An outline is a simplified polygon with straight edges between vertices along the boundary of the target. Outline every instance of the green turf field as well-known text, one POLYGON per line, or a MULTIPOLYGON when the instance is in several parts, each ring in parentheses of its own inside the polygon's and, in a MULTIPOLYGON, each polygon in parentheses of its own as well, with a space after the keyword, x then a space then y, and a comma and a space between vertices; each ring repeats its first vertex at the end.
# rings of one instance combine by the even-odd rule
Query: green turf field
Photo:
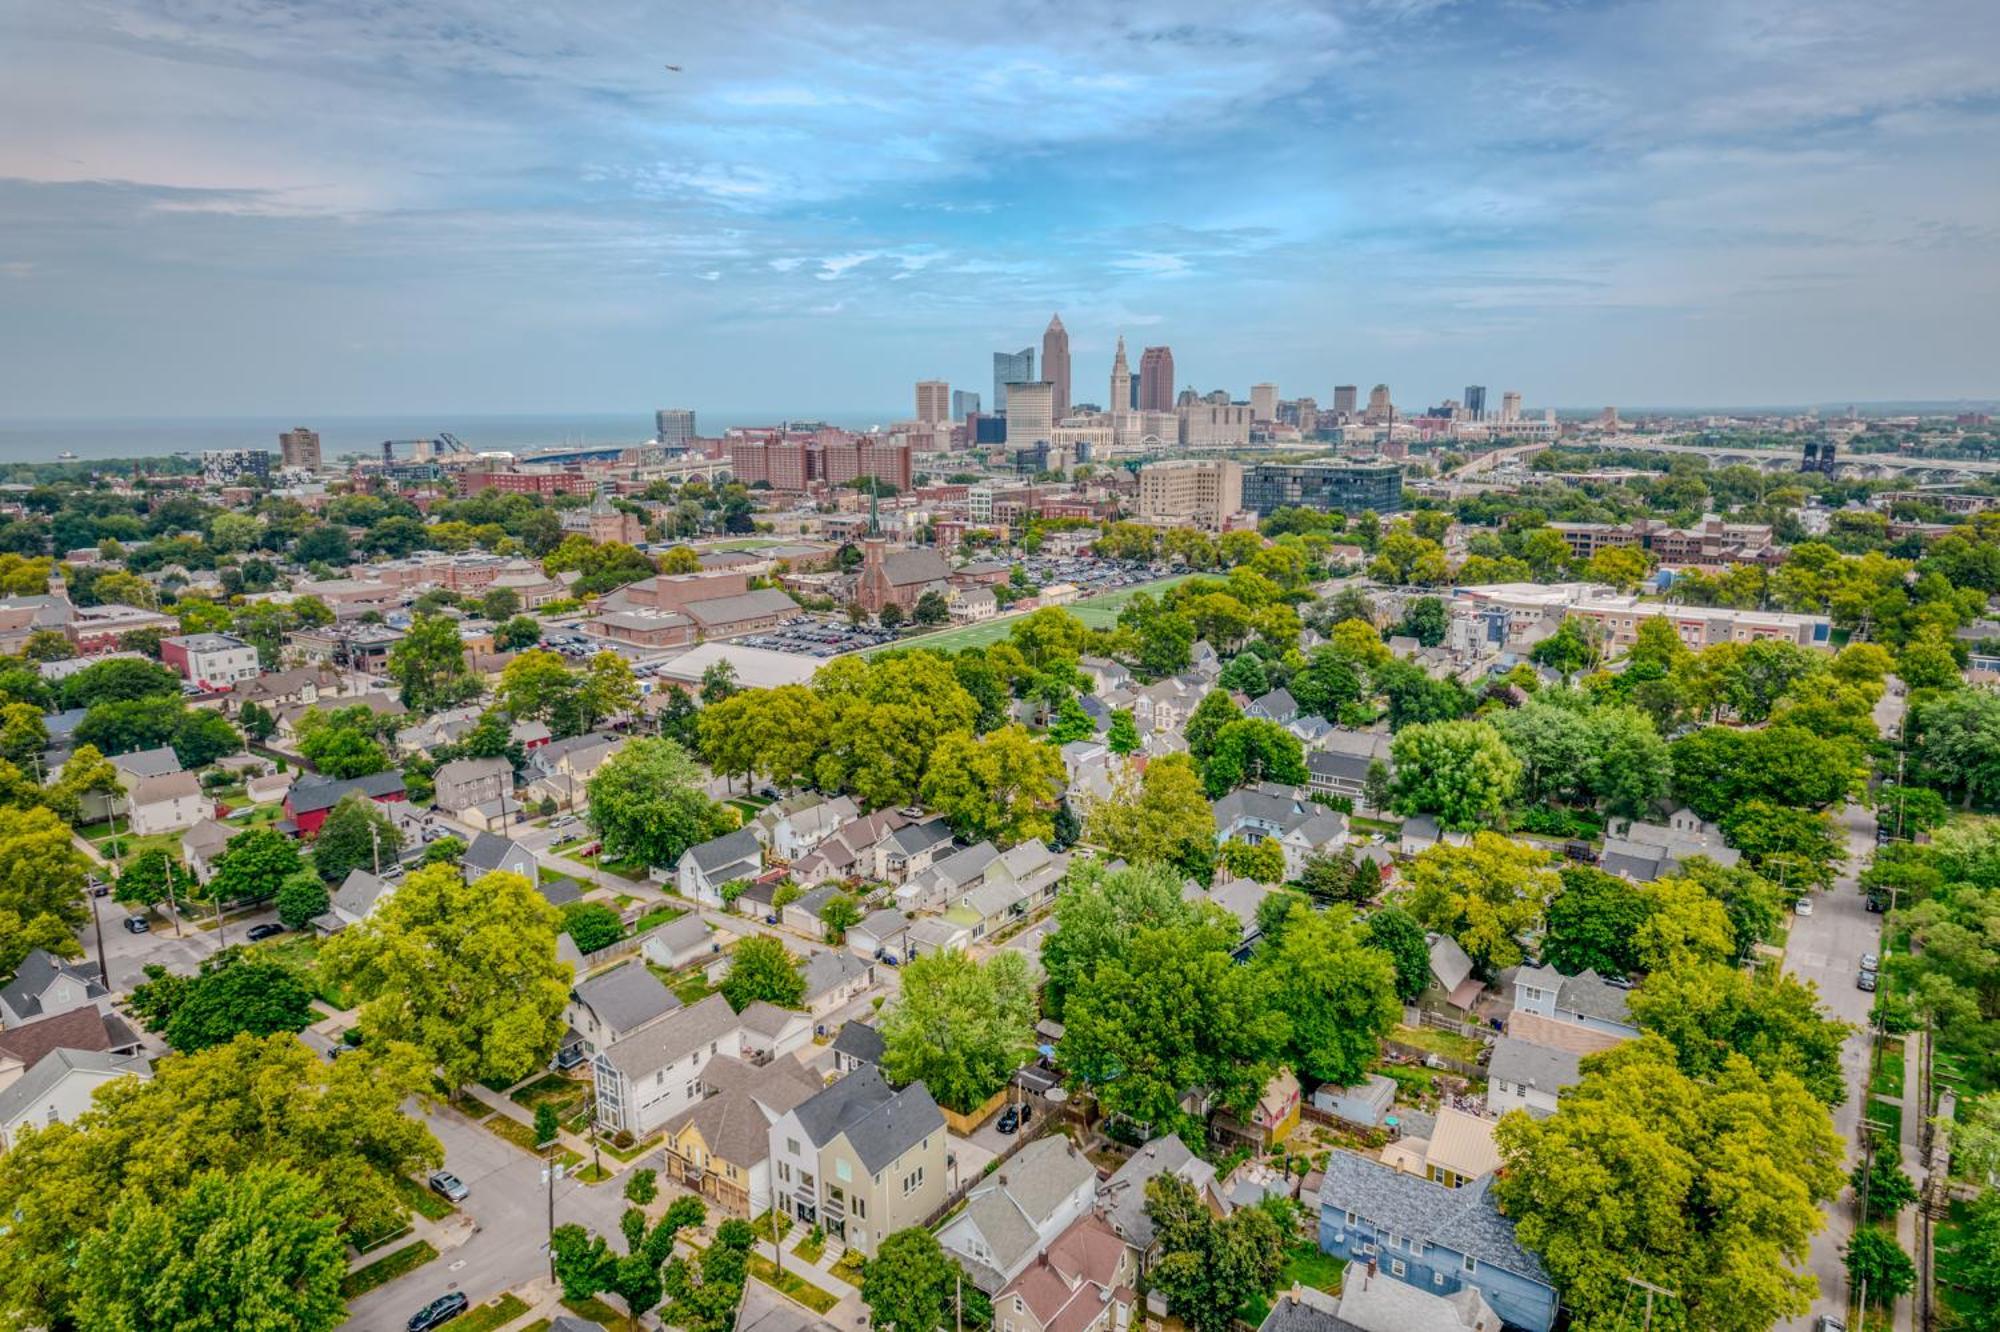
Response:
MULTIPOLYGON (((966 648, 986 646, 1008 638, 1015 621, 1031 612, 1013 612, 982 623, 949 628, 935 633, 903 639, 896 643, 864 650, 863 655, 870 655, 898 648, 920 647, 945 652, 955 652, 966 648)), ((1090 627, 1110 627, 1115 625, 1119 611, 1139 593, 1144 592, 1157 597, 1171 588, 1197 575, 1187 574, 1123 588, 1081 599, 1064 607, 1090 627)))

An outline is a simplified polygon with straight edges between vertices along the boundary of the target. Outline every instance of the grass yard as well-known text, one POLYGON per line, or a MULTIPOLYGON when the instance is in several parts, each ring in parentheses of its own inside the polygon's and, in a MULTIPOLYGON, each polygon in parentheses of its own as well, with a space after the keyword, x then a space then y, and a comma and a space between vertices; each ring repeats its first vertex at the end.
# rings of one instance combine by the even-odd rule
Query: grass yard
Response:
POLYGON ((676 919, 686 914, 686 908, 670 905, 661 905, 647 912, 634 922, 631 933, 636 935, 676 919))
POLYGON ((658 1145, 663 1138, 664 1134, 656 1134, 637 1141, 629 1148, 619 1148, 606 1136, 600 1135, 597 1141, 597 1147, 606 1155, 610 1155, 622 1163, 629 1163, 658 1145))
POLYGON ((399 1278, 436 1259, 439 1252, 427 1241, 420 1240, 365 1266, 350 1272, 341 1281, 341 1295, 350 1300, 399 1278))
POLYGON ((700 968, 683 973, 676 973, 649 963, 647 967, 686 1005, 691 1006, 714 992, 715 988, 700 968))
POLYGON ((423 1184, 404 1177, 398 1177, 395 1182, 396 1193, 403 1202, 428 1220, 439 1221, 457 1213, 459 1208, 423 1184))
POLYGON ((752 1229, 758 1238, 766 1242, 775 1242, 772 1230, 774 1219, 777 1224, 777 1238, 782 1239, 793 1229, 794 1223, 790 1215, 768 1210, 752 1222, 752 1229))
POLYGON ((254 946, 263 959, 278 962, 296 975, 316 999, 336 1011, 346 1011, 354 1007, 354 1000, 341 988, 328 984, 320 973, 318 957, 323 941, 313 932, 289 932, 277 938, 254 946))
MULTIPOLYGON (((534 1127, 497 1112, 480 1123, 490 1132, 533 1156, 542 1157, 546 1153, 536 1145, 534 1127)), ((572 1169, 581 1163, 580 1155, 566 1146, 557 1146, 554 1151, 555 1160, 572 1169)))
POLYGON ((551 1320, 544 1317, 524 1326, 519 1332, 547 1332, 551 1325, 551 1320))
POLYGON ((551 1073, 514 1090, 509 1097, 532 1115, 542 1104, 552 1104, 560 1117, 567 1117, 577 1112, 589 1098, 590 1089, 587 1084, 551 1073))
POLYGON ((773 1262, 761 1254, 754 1252, 748 1255, 748 1273, 823 1316, 838 1303, 837 1297, 797 1275, 789 1268, 780 1273, 773 1262))
POLYGON ((1427 1026, 1416 1028, 1399 1025, 1388 1036, 1393 1041, 1466 1062, 1476 1062, 1483 1043, 1478 1039, 1458 1032, 1427 1026))
MULTIPOLYGON (((982 623, 961 626, 899 640, 893 643, 863 650, 861 655, 868 656, 900 648, 920 647, 941 652, 955 652, 971 647, 983 647, 1008 638, 1016 621, 1030 612, 1009 612, 982 623)), ((1141 592, 1157 597, 1174 587, 1199 575, 1185 574, 1082 598, 1064 607, 1087 625, 1095 628, 1115 626, 1119 611, 1141 592)))
POLYGON ((494 1332, 528 1312, 530 1306, 510 1291, 495 1302, 472 1309, 453 1321, 454 1332, 494 1332))
POLYGON ((1904 1047, 1902 1041, 1893 1039, 1884 1042, 1878 1053, 1869 1084, 1869 1091, 1876 1095, 1901 1101, 1904 1091, 1905 1069, 1904 1047))
POLYGON ((793 1247, 792 1251, 803 1263, 816 1264, 825 1251, 825 1236, 823 1230, 816 1227, 811 1230, 793 1247))
POLYGON ((858 1289, 862 1284, 865 1259, 858 1251, 849 1248, 831 1270, 832 1275, 858 1289))
POLYGON ((627 1320, 612 1307, 595 1297, 573 1300, 566 1298, 560 1301, 563 1306, 578 1316, 607 1328, 627 1326, 627 1320))
POLYGON ((1903 1107, 1899 1100, 1884 1100, 1872 1095, 1864 1108, 1864 1119, 1880 1124, 1884 1141, 1891 1143, 1900 1143, 1903 1107))
POLYGON ((1346 1261, 1328 1255, 1312 1243, 1299 1243, 1286 1250, 1286 1261, 1280 1280, 1280 1285, 1288 1288, 1293 1283, 1331 1293, 1340 1291, 1346 1261))

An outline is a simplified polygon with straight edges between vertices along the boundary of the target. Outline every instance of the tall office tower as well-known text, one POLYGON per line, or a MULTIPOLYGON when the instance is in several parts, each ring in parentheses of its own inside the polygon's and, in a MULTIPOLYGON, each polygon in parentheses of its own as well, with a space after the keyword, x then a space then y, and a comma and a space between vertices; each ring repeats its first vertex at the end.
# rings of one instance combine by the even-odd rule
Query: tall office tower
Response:
POLYGON ((953 419, 962 420, 981 413, 981 399, 979 393, 962 390, 953 390, 951 394, 951 411, 953 419))
POLYGON ((1271 383, 1261 383, 1252 386, 1250 398, 1253 420, 1260 422, 1274 422, 1277 418, 1278 389, 1276 385, 1271 383))
POLYGON ((1464 391, 1463 407, 1467 416, 1474 421, 1482 419, 1485 412, 1486 390, 1484 386, 1468 385, 1464 391))
POLYGON ((1109 409, 1115 419, 1131 409, 1133 402, 1133 386, 1122 335, 1118 336, 1109 389, 1109 409))
POLYGON ((1297 425, 1303 435, 1310 436, 1316 431, 1318 423, 1318 406, 1315 398, 1302 396, 1297 403, 1297 425))
POLYGON ((283 467, 317 471, 321 466, 322 457, 320 439, 316 432, 304 427, 295 427, 292 431, 281 432, 279 436, 283 467))
POLYGON ((1370 392, 1365 416, 1365 420, 1370 423, 1384 423, 1393 421, 1394 410, 1388 385, 1378 383, 1370 392))
POLYGON ((1149 411, 1174 411, 1175 397, 1173 388, 1175 368, 1171 348, 1166 346, 1145 347, 1141 357, 1139 409, 1149 411))
POLYGON ((997 352, 993 354, 993 368, 994 384, 993 395, 994 411, 1004 413, 1007 409, 1007 384, 1034 381, 1034 351, 1030 346, 1014 353, 997 352))
POLYGON ((916 382, 915 389, 916 420, 934 424, 950 419, 950 390, 947 381, 925 380, 916 382))
POLYGON ((1052 413, 1054 385, 1048 381, 1014 382, 1009 387, 1009 409, 1006 415, 1006 443, 1011 448, 1031 447, 1039 443, 1046 444, 1051 438, 1054 422, 1052 413))
POLYGON ((656 411, 656 437, 662 445, 684 445, 697 436, 695 412, 690 409, 661 409, 656 411))
POLYGON ((1518 391, 1510 391, 1503 392, 1500 419, 1503 423, 1517 423, 1520 419, 1521 395, 1518 391))
POLYGON ((1060 421, 1069 414, 1071 402, 1071 364, 1068 335, 1058 315, 1053 314, 1042 339, 1042 375, 1053 387, 1052 412, 1054 420, 1060 421))
POLYGON ((1355 415, 1357 403, 1357 387, 1352 385, 1336 386, 1333 407, 1334 415, 1346 419, 1351 419, 1355 415))

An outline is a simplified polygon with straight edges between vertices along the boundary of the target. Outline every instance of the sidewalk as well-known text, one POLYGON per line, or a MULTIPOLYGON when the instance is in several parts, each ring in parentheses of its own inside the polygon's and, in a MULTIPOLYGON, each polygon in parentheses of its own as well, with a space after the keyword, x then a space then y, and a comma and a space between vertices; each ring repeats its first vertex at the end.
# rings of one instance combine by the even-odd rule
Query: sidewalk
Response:
MULTIPOLYGON (((1923 1159, 1921 1149, 1923 1127, 1930 1113, 1930 1106, 1923 1104, 1921 1077, 1922 1032, 1912 1032, 1904 1041, 1904 1091, 1900 1138, 1901 1163, 1905 1172, 1921 1191, 1924 1183, 1923 1159)), ((1917 1253, 1916 1218, 1920 1202, 1902 1210, 1897 1217, 1896 1232, 1898 1243, 1914 1259, 1917 1253)), ((1912 1332, 1916 1322, 1916 1299, 1914 1293, 1896 1302, 1892 1325, 1898 1332, 1912 1332)), ((1925 1279, 1923 1272, 1918 1273, 1919 1284, 1925 1279)))

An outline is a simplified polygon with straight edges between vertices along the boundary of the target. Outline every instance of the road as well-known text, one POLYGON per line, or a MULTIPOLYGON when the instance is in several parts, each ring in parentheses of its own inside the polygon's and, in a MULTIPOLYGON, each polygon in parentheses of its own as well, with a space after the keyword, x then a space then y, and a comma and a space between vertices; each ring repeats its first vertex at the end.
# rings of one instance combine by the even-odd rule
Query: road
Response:
MULTIPOLYGON (((1785 954, 1785 971, 1796 979, 1814 983, 1830 1015, 1855 1026, 1841 1052, 1847 1097, 1833 1111, 1834 1123, 1848 1150, 1848 1165, 1852 1164, 1859 1125, 1867 1095, 1869 1040, 1866 1030, 1874 996, 1855 985, 1862 954, 1879 953, 1883 915, 1867 912, 1857 879, 1873 855, 1876 821, 1872 810, 1850 803, 1840 812, 1850 859, 1830 892, 1815 895, 1813 915, 1793 918, 1785 954)), ((1851 1192, 1843 1187, 1841 1196, 1828 1206, 1828 1224, 1811 1242, 1807 1266, 1818 1280, 1820 1294, 1809 1313, 1785 1326, 1807 1332, 1821 1313, 1846 1318, 1849 1288, 1841 1251, 1853 1231, 1854 1212, 1851 1192)), ((1892 681, 1894 690, 1883 698, 1875 711, 1876 724, 1885 736, 1900 727, 1904 703, 1900 682, 1892 681)))
MULTIPOLYGON (((239 944, 245 942, 245 932, 254 925, 277 920, 274 907, 228 922, 223 931, 199 929, 192 918, 183 923, 181 938, 176 939, 173 924, 165 908, 151 916, 151 930, 137 935, 125 930, 124 921, 131 911, 107 897, 93 902, 102 919, 105 962, 110 974, 108 983, 114 994, 125 994, 145 979, 143 969, 147 964, 162 964, 175 973, 192 975, 202 960, 216 952, 224 943, 239 944)), ((92 925, 87 924, 77 933, 90 962, 98 959, 97 937, 92 925)))

